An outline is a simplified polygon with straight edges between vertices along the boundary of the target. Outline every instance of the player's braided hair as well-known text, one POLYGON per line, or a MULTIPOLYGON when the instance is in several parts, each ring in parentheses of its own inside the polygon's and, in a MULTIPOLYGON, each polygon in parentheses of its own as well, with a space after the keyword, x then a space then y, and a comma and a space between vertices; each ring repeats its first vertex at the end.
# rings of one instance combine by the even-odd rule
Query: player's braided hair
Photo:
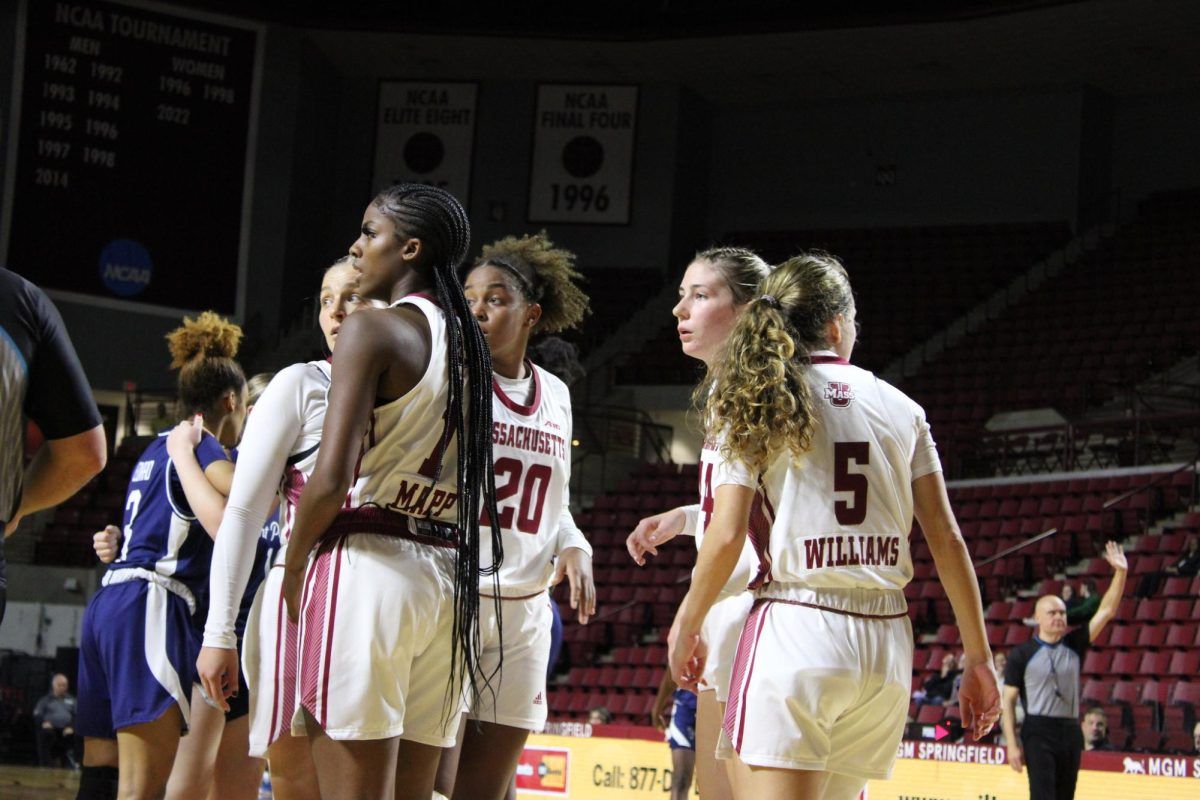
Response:
POLYGON ((470 228, 465 209, 451 194, 437 187, 404 182, 381 191, 372 203, 395 224, 397 237, 419 239, 427 254, 423 260, 432 270, 436 297, 445 312, 448 336, 449 400, 447 435, 459 436, 457 471, 459 544, 456 562, 454 631, 450 680, 454 686, 479 676, 479 575, 492 574, 494 583, 504 554, 499 526, 492 528, 493 565, 481 571, 479 563, 479 524, 481 503, 485 503, 489 518, 498 520, 491 441, 492 417, 492 368, 489 348, 467 303, 456 271, 468 254, 470 228))
POLYGON ((505 271, 514 279, 516 289, 530 304, 537 303, 542 306, 542 315, 532 332, 538 334, 554 333, 574 328, 590 313, 588 297, 577 284, 584 278, 575 268, 575 253, 562 248, 556 248, 545 231, 533 235, 509 236, 484 246, 472 269, 487 265, 495 266, 505 271))
POLYGON ((702 409, 707 433, 724 433, 722 456, 743 461, 753 470, 764 471, 778 454, 788 449, 796 459, 810 447, 815 425, 812 394, 805 376, 811 364, 809 353, 828 345, 825 326, 839 314, 848 314, 855 305, 847 273, 837 257, 812 250, 792 258, 775 268, 759 285, 759 294, 741 315, 694 397, 702 409))
POLYGON ((734 304, 738 306, 744 305, 754 297, 759 283, 772 269, 760 256, 748 249, 737 247, 715 247, 696 252, 693 260, 707 263, 721 275, 731 292, 734 304))
POLYGON ((185 317, 181 326, 166 335, 169 351, 172 358, 171 369, 179 369, 178 388, 181 411, 188 414, 199 412, 211 418, 220 416, 216 411, 216 403, 230 390, 239 392, 246 382, 243 370, 235 359, 242 336, 242 328, 211 311, 205 311, 195 318, 185 317))

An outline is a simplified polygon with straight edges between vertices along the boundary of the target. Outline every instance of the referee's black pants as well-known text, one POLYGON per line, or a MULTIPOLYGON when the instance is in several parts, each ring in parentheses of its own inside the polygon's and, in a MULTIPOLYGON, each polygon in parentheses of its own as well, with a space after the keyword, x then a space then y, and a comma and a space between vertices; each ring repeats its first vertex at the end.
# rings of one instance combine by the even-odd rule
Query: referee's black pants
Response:
POLYGON ((1073 800, 1084 742, 1080 723, 1074 719, 1030 715, 1025 718, 1020 735, 1030 789, 1030 800, 1073 800))

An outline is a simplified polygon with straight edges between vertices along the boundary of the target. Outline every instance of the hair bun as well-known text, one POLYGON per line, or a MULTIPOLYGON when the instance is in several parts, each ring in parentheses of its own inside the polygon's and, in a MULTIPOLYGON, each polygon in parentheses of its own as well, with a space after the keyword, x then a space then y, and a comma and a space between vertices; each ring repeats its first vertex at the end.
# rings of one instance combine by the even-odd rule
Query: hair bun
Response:
POLYGON ((195 318, 185 317, 182 325, 166 335, 168 346, 172 359, 171 368, 177 370, 197 358, 232 358, 236 356, 243 333, 241 327, 212 311, 205 311, 195 318))

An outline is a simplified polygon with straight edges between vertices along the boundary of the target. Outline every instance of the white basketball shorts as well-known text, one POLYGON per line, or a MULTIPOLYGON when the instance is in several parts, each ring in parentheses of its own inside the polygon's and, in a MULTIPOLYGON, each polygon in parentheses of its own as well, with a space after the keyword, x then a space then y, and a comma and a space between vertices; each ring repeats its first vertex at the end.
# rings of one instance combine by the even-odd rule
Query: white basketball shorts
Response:
POLYGON ((715 690, 718 702, 726 702, 729 694, 730 681, 736 652, 743 625, 754 601, 753 595, 749 592, 742 593, 718 600, 709 611, 702 626, 702 636, 708 647, 708 653, 700 687, 702 691, 715 690))
POLYGON ((385 534, 350 534, 319 550, 309 563, 302 591, 298 677, 300 702, 331 739, 362 740, 395 737, 441 748, 453 745, 465 699, 463 687, 450 685, 453 626, 453 575, 455 550, 385 534))
POLYGON ((913 645, 911 626, 907 617, 873 617, 811 608, 779 600, 756 601, 746 621, 738 647, 723 732, 744 763, 757 766, 833 772, 868 779, 890 778, 905 724, 909 698, 913 645))
MULTIPOLYGON (((503 636, 502 671, 491 678, 492 687, 479 687, 473 694, 470 715, 472 719, 540 732, 547 718, 546 676, 551 644, 552 615, 548 593, 542 592, 531 598, 521 599, 501 599, 500 606, 503 636)), ((501 661, 501 646, 493 598, 480 596, 480 627, 483 646, 480 659, 482 675, 491 675, 501 661)))

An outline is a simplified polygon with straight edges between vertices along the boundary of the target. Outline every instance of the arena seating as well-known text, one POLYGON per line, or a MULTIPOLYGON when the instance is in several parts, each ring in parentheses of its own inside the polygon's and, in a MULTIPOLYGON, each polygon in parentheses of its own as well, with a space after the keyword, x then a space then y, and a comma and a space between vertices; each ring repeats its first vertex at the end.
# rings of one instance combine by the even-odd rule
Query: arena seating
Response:
MULTIPOLYGON (((1070 566, 1072 582, 1094 576, 1102 593, 1112 571, 1098 554, 1107 537, 1124 537, 1131 574, 1117 618, 1094 644, 1083 666, 1084 706, 1094 703, 1108 710, 1112 741, 1136 749, 1170 752, 1182 749, 1200 704, 1200 577, 1170 577, 1156 596, 1138 601, 1133 595, 1138 578, 1183 550, 1187 537, 1200 534, 1200 512, 1183 512, 1196 502, 1196 473, 1187 470, 966 485, 951 489, 951 500, 970 550, 977 562, 1051 527, 1061 531, 1038 544, 980 569, 988 638, 994 650, 1006 650, 1028 639, 1032 630, 1022 620, 1032 617, 1036 595, 1060 592, 1063 580, 1050 577, 1070 566), (1165 518, 1171 523, 1160 532, 1145 532, 1165 518)), ((645 723, 665 668, 665 632, 685 591, 696 551, 690 541, 667 544, 640 569, 625 552, 624 539, 643 515, 695 501, 696 465, 647 465, 576 518, 593 542, 600 615, 588 626, 579 626, 570 615, 565 586, 555 592, 564 620, 565 644, 558 679, 549 697, 552 720, 584 720, 590 708, 605 705, 619 722, 645 723)), ((940 668, 942 656, 959 648, 959 635, 927 545, 917 530, 913 539, 914 580, 905 591, 919 640, 914 656, 913 689, 940 668)), ((913 719, 936 722, 957 711, 953 708, 912 704, 913 719)))
MULTIPOLYGON (((1052 406, 1071 419, 1200 349, 1200 317, 1195 314, 1193 299, 1200 288, 1200 273, 1194 268, 1200 255, 1200 232, 1193 223, 1200 208, 1200 193, 1158 195, 1141 204, 1138 217, 1093 251, 992 320, 973 331, 901 384, 902 388, 924 406, 943 446, 955 439, 974 446, 985 422, 996 412, 1052 406)), ((1053 470, 1056 451, 1052 437, 1023 449, 1034 461, 1026 471, 1038 471, 1038 460, 1053 470)))
MULTIPOLYGON (((723 237, 725 242, 755 249, 770 263, 778 263, 801 250, 819 248, 840 256, 853 280, 863 330, 855 354, 856 363, 877 371, 946 325, 1069 239, 1066 223, 1046 222, 1042 223, 815 231, 734 233, 723 237)), ((636 353, 629 356, 617 372, 621 383, 695 383, 697 363, 681 354, 673 320, 664 320, 662 329, 636 353)))

